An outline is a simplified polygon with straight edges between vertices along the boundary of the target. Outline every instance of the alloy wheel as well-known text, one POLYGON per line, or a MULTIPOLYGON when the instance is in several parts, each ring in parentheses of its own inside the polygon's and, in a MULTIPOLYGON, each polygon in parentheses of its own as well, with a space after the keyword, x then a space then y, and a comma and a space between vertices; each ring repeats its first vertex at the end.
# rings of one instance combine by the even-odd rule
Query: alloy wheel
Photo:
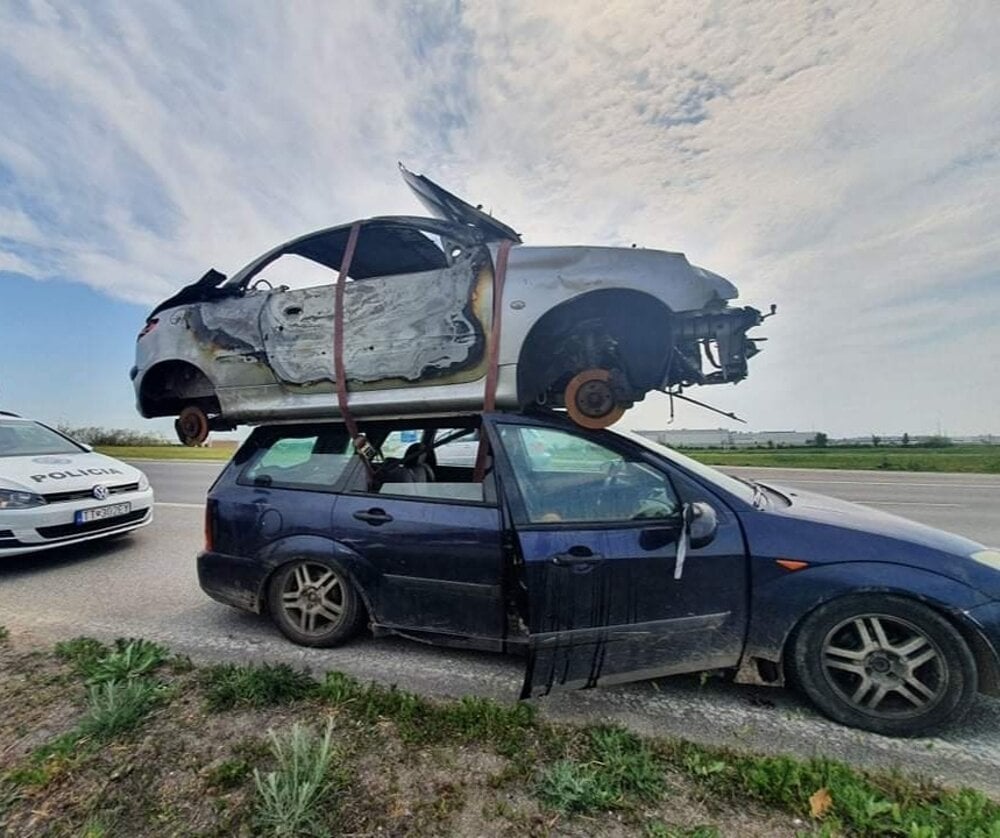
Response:
POLYGON ((310 562, 300 562, 286 578, 281 591, 280 604, 290 624, 304 635, 324 635, 343 621, 346 604, 344 583, 340 575, 326 565, 310 562))
POLYGON ((823 671, 830 685, 842 699, 861 712, 883 718, 903 718, 924 714, 940 701, 948 688, 949 668, 945 657, 930 636, 917 626, 899 617, 883 614, 865 614, 852 617, 839 623, 827 634, 822 647, 823 671))

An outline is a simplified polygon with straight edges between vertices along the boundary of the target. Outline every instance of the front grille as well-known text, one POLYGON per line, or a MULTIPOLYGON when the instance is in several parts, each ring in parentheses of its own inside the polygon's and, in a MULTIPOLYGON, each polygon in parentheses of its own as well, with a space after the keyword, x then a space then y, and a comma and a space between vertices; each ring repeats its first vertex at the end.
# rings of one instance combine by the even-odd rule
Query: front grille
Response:
POLYGON ((70 537, 75 535, 84 534, 108 530, 143 519, 149 513, 148 509, 133 511, 121 516, 94 521, 78 525, 73 523, 46 527, 39 527, 37 531, 42 538, 51 539, 70 537))
MULTIPOLYGON (((92 489, 81 490, 44 494, 43 496, 48 503, 56 503, 84 499, 93 499, 94 497, 92 489)), ((139 483, 122 484, 108 487, 109 495, 137 491, 139 483)))

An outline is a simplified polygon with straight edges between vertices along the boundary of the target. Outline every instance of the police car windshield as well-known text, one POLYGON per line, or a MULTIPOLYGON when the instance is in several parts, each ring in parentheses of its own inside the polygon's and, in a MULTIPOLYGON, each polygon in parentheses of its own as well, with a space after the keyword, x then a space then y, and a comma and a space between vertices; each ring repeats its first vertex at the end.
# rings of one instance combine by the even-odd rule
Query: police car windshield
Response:
POLYGON ((47 427, 32 421, 0 419, 0 458, 9 457, 60 454, 79 454, 85 449, 47 427))

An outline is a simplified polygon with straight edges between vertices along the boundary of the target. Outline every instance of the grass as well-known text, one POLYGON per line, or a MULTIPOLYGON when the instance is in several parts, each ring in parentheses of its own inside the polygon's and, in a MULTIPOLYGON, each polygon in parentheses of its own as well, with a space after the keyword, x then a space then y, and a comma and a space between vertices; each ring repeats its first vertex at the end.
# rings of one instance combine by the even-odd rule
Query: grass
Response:
POLYGON ((6 643, 9 638, 9 631, 6 626, 0 625, 0 644, 6 643))
MULTIPOLYGON (((0 750, 0 834, 87 834, 87 828, 116 822, 115 834, 206 834, 315 835, 335 833, 437 835, 460 831, 482 834, 627 833, 657 838, 711 838, 723 834, 787 832, 793 819, 800 819, 802 835, 905 836, 912 838, 1000 838, 1000 805, 974 789, 947 789, 897 773, 863 772, 831 760, 759 755, 637 735, 620 727, 554 725, 538 718, 532 704, 503 704, 476 697, 442 702, 331 672, 321 680, 285 665, 172 667, 166 648, 139 640, 122 640, 108 646, 84 637, 60 644, 51 661, 86 691, 75 726, 19 757, 0 750)), ((9 689, 30 680, 43 662, 37 654, 25 655, 19 669, 8 643, 0 660, 0 737, 24 701, 9 689)))
POLYGON ((140 639, 117 639, 111 649, 91 638, 81 637, 55 645, 56 655, 72 664, 76 672, 84 677, 88 684, 102 684, 119 681, 129 681, 150 673, 167 661, 169 654, 165 648, 152 642, 140 639))
POLYGON ((633 734, 619 728, 597 728, 590 731, 585 753, 580 758, 560 760, 541 772, 537 786, 539 797, 550 806, 563 812, 588 812, 624 808, 646 801, 654 800, 663 792, 664 772, 650 747, 633 734))
POLYGON ((736 450, 714 449, 679 449, 681 453, 708 465, 833 469, 878 470, 916 472, 1000 473, 1000 446, 979 444, 936 447, 909 446, 905 447, 792 447, 780 449, 748 449, 736 450))
POLYGON ((269 731, 276 769, 263 774, 254 769, 254 782, 257 793, 254 816, 255 825, 259 833, 277 836, 317 836, 329 834, 329 821, 335 812, 332 797, 337 782, 333 774, 335 754, 332 742, 332 724, 328 721, 324 733, 320 735, 298 724, 293 724, 289 733, 281 736, 269 731))
POLYGON ((227 446, 213 447, 190 447, 179 445, 159 445, 155 446, 97 446, 95 450, 103 454, 120 459, 183 460, 214 461, 228 461, 235 451, 234 447, 227 446))
POLYGON ((317 684, 308 674, 284 664, 242 665, 222 664, 209 667, 203 671, 201 681, 207 708, 216 713, 240 707, 261 707, 288 703, 306 698, 315 692, 317 684))

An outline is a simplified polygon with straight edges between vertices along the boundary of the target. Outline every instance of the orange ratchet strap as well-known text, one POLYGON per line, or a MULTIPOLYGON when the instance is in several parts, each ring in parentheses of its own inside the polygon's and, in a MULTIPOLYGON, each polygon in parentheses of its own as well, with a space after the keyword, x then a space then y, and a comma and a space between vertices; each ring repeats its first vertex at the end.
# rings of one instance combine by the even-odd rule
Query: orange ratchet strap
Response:
MULTIPOLYGON (((483 413, 492 412, 495 408, 499 371, 499 352, 501 329, 502 302, 509 252, 514 242, 506 238, 499 246, 493 280, 493 304, 491 328, 487 346, 487 361, 488 365, 483 406, 483 413)), ((485 429, 481 428, 473 481, 481 483, 485 476, 487 447, 485 429)))
MULTIPOLYGON (((352 442, 356 444, 359 436, 357 425, 349 409, 346 373, 343 358, 344 311, 343 306, 345 287, 348 274, 354 255, 361 225, 359 221, 351 226, 344 254, 341 263, 335 290, 334 311, 334 343, 333 348, 335 381, 339 408, 352 442)), ((367 470, 372 473, 372 465, 366 456, 361 455, 367 470)))

